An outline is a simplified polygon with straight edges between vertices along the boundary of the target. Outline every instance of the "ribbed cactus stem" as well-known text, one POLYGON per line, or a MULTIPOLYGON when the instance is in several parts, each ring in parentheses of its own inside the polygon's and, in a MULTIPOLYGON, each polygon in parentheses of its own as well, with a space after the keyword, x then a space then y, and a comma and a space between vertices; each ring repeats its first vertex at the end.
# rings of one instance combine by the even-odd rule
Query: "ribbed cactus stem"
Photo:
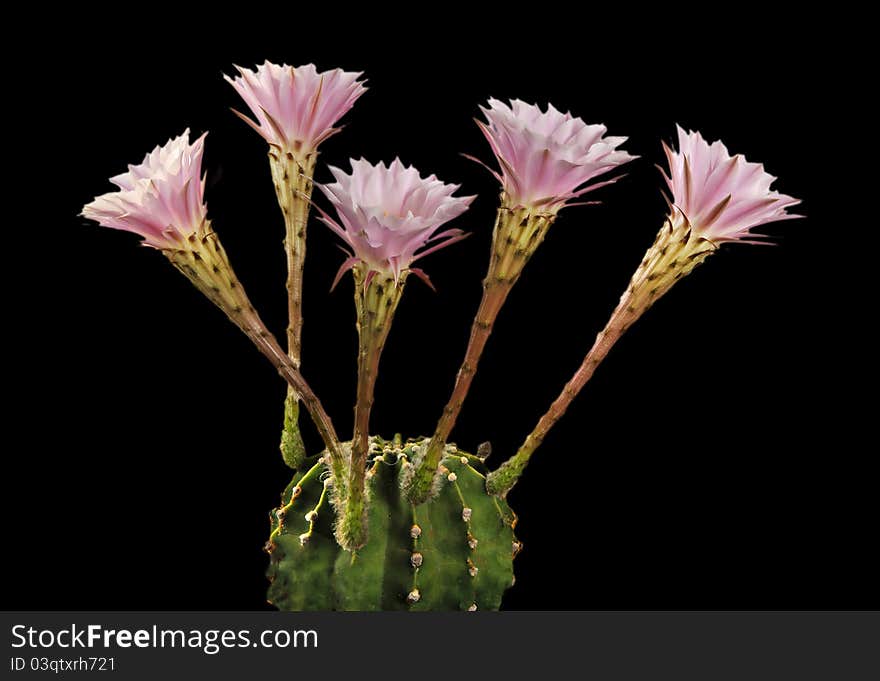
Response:
POLYGON ((688 274, 717 249, 716 245, 702 237, 695 237, 688 221, 677 212, 668 218, 652 246, 647 252, 606 325, 599 333, 581 365, 516 453, 496 470, 487 475, 487 491, 491 494, 503 496, 516 484, 534 452, 541 444, 550 430, 560 419, 574 399, 593 376, 596 369, 629 327, 680 279, 688 274))
POLYGON ((196 232, 177 248, 169 248, 162 251, 174 266, 186 276, 204 295, 221 309, 252 341, 269 360, 305 404, 327 448, 334 477, 343 488, 345 483, 345 462, 340 444, 333 425, 320 401, 299 371, 263 323, 234 274, 222 245, 212 229, 209 221, 205 221, 196 232))
MULTIPOLYGON (((288 356, 295 367, 299 368, 301 360, 301 340, 303 323, 302 300, 303 274, 306 251, 306 233, 317 153, 299 154, 273 146, 269 151, 270 166, 277 199, 285 220, 285 238, 284 242, 287 261, 288 324, 287 332, 288 356)), ((280 448, 285 462, 294 469, 300 467, 306 455, 298 424, 299 406, 295 391, 289 386, 284 409, 284 422, 280 448)))
POLYGON ((471 329, 469 343, 450 398, 441 415, 434 433, 425 450, 417 459, 407 490, 409 498, 414 504, 422 503, 429 498, 435 485, 434 480, 449 434, 454 426, 470 388, 480 359, 493 328, 496 319, 509 293, 531 256, 542 242, 556 216, 551 213, 541 213, 525 208, 508 208, 506 196, 502 195, 502 204, 497 213, 493 234, 492 252, 488 271, 483 283, 483 295, 471 329))
POLYGON ((349 550, 360 548, 367 540, 367 507, 365 479, 370 444, 369 439, 369 422, 380 358, 405 284, 406 272, 402 273, 398 279, 383 274, 371 273, 366 265, 360 264, 353 268, 359 342, 357 394, 347 494, 343 513, 337 528, 337 539, 342 547, 349 550))
POLYGON ((271 532, 265 548, 270 555, 268 599, 282 610, 490 610, 499 608, 503 592, 514 583, 513 560, 521 545, 514 534, 517 518, 506 502, 485 492, 485 467, 480 459, 449 444, 440 465, 442 476, 436 494, 429 503, 414 507, 401 495, 400 484, 414 452, 426 442, 422 437, 404 442, 397 436, 391 442, 373 436, 366 477, 368 492, 369 541, 354 554, 340 547, 334 534, 335 516, 323 510, 327 494, 321 458, 306 474, 297 474, 282 494, 281 503, 270 514, 271 532))

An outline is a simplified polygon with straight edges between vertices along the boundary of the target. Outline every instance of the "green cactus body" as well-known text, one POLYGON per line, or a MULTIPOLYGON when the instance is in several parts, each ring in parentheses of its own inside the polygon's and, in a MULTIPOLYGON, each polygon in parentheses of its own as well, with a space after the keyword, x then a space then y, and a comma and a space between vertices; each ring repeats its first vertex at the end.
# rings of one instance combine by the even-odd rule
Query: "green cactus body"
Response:
POLYGON ((370 465, 367 478, 369 526, 368 542, 356 552, 343 551, 334 538, 332 493, 323 460, 319 460, 292 481, 282 495, 282 505, 271 513, 271 535, 266 547, 270 555, 268 602, 283 610, 454 610, 499 609, 503 593, 513 583, 513 559, 520 545, 513 534, 517 518, 504 500, 485 491, 485 468, 480 458, 447 445, 435 494, 427 503, 413 507, 403 496, 400 483, 423 440, 403 444, 398 437, 393 443, 372 437, 370 465))

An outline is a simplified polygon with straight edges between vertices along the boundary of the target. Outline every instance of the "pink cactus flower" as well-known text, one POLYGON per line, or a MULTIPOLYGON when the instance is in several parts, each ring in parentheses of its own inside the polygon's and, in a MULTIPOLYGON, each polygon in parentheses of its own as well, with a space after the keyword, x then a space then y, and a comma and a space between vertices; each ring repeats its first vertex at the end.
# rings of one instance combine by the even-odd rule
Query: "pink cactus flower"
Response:
POLYGON ((480 107, 488 122, 477 121, 501 167, 501 174, 491 171, 502 185, 513 207, 530 207, 555 213, 574 199, 618 179, 582 186, 587 182, 635 158, 617 147, 626 141, 626 137, 604 137, 607 131, 605 125, 590 125, 568 113, 563 114, 549 104, 546 113, 537 106, 512 99, 510 106, 493 98, 487 107, 480 107))
POLYGON ((146 245, 160 249, 176 248, 200 227, 206 219, 207 210, 203 200, 204 184, 201 168, 205 133, 190 145, 188 128, 183 134, 149 153, 140 165, 129 165, 128 171, 110 179, 120 190, 100 195, 84 207, 82 215, 97 222, 102 226, 136 233, 142 237, 146 245))
POLYGON ((801 202, 797 199, 769 188, 776 178, 765 172, 762 164, 749 162, 741 155, 731 156, 722 141, 708 144, 698 132, 687 132, 678 126, 679 151, 673 151, 664 143, 670 170, 670 176, 664 175, 674 200, 674 213, 679 212, 689 223, 695 234, 717 244, 733 241, 749 243, 767 243, 752 238, 752 228, 771 222, 803 217, 799 215, 786 213, 787 209, 801 202))
POLYGON ((365 160, 352 160, 350 176, 338 168, 330 168, 337 182, 318 186, 336 208, 339 223, 322 210, 321 218, 351 249, 352 253, 339 271, 337 282, 343 273, 359 262, 365 263, 372 272, 391 274, 396 280, 407 270, 425 278, 422 271, 409 267, 417 260, 466 236, 460 229, 452 229, 436 232, 440 226, 463 213, 475 197, 453 197, 460 185, 445 184, 432 175, 424 179, 414 167, 405 167, 398 158, 387 167, 382 162, 374 166, 365 160))
POLYGON ((357 80, 363 73, 343 71, 339 68, 319 73, 313 64, 296 67, 273 64, 267 61, 254 71, 236 66, 240 75, 234 78, 225 77, 243 99, 256 118, 256 122, 236 111, 239 116, 259 133, 270 144, 303 155, 314 152, 320 144, 339 129, 333 127, 366 90, 362 81, 357 80))

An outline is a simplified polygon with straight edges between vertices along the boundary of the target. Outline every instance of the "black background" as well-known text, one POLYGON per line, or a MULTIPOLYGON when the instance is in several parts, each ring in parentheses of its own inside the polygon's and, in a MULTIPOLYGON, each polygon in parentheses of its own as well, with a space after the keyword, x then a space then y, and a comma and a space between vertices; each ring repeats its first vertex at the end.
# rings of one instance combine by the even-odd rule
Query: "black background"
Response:
MULTIPOLYGON (((76 216, 85 202, 111 188, 106 179, 187 126, 207 136, 208 209, 250 297, 279 337, 286 323, 281 217, 273 196, 264 142, 227 110, 242 103, 220 75, 267 59, 365 71, 371 88, 346 118, 347 129, 324 145, 317 180, 350 157, 405 161, 481 196, 457 224, 474 236, 423 261, 439 292, 410 282, 383 360, 372 423, 376 434, 431 432, 461 360, 485 268, 498 188, 490 175, 457 152, 492 158, 472 118, 488 96, 548 102, 631 138, 624 148, 640 156, 623 181, 596 194, 603 205, 565 209, 502 312, 452 440, 469 450, 490 439, 495 465, 512 453, 580 362, 663 219, 660 139, 673 140, 676 121, 767 165, 781 191, 801 198, 807 219, 778 225, 779 247, 726 247, 658 304, 625 336, 542 448, 509 500, 520 515, 517 583, 503 603, 510 609, 675 608, 876 608, 876 487, 871 446, 856 436, 865 408, 848 384, 869 379, 845 345, 859 323, 850 315, 847 258, 863 247, 845 240, 863 219, 844 190, 849 160, 850 76, 862 62, 830 41, 846 40, 846 29, 828 17, 778 18, 744 8, 729 16, 634 16, 573 15, 557 8, 495 9, 486 18, 451 6, 358 12, 241 6, 218 28, 216 8, 199 20, 144 7, 135 20, 117 13, 54 18, 53 26, 20 23, 30 47, 11 62, 15 123, 8 123, 6 147, 14 156, 6 257, 8 418, 4 483, 4 608, 253 609, 264 607, 267 513, 290 477, 277 452, 284 385, 250 343, 158 255, 129 235, 103 230, 76 216)), ((328 229, 311 223, 305 309, 304 371, 343 434, 349 431, 355 379, 355 338, 350 281, 327 293, 341 256, 328 229)))

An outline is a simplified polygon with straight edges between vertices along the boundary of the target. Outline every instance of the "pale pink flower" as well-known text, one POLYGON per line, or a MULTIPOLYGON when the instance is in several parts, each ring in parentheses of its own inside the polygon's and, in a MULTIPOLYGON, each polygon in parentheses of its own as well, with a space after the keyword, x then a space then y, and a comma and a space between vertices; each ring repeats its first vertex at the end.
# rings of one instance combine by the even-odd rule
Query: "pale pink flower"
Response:
POLYGON ((351 175, 335 167, 329 167, 337 182, 318 186, 335 207, 339 218, 339 223, 322 211, 321 220, 346 242, 353 254, 343 265, 336 279, 360 261, 365 263, 371 272, 391 274, 397 280, 403 271, 408 270, 424 278, 424 273, 409 266, 417 260, 466 236, 461 230, 451 228, 437 233, 440 226, 463 213, 475 197, 453 197, 460 185, 445 184, 433 175, 423 179, 414 167, 405 167, 398 158, 387 167, 382 162, 374 166, 365 160, 351 160, 351 175))
POLYGON ((319 73, 313 63, 297 67, 273 64, 267 61, 253 70, 235 66, 241 75, 234 78, 224 76, 244 100, 256 118, 256 122, 236 111, 238 115, 255 129, 268 143, 296 153, 308 154, 315 151, 321 142, 339 130, 333 127, 367 89, 358 79, 363 73, 334 69, 319 73))
POLYGON ((487 107, 480 107, 488 122, 477 121, 501 167, 501 174, 493 171, 513 205, 534 208, 542 208, 554 213, 574 199, 601 186, 614 182, 617 178, 583 187, 585 183, 636 158, 617 148, 627 137, 604 137, 608 129, 603 125, 590 125, 568 113, 563 114, 549 104, 546 113, 537 106, 512 99, 510 106, 493 98, 487 107))
POLYGON ((731 241, 743 241, 747 243, 765 243, 750 238, 752 228, 771 222, 802 217, 804 216, 786 213, 787 209, 801 202, 797 199, 770 189, 775 177, 765 172, 762 164, 749 162, 741 155, 731 156, 722 141, 708 144, 698 132, 687 132, 677 125, 679 148, 677 152, 664 145, 670 169, 670 176, 663 175, 673 195, 674 207, 686 218, 695 234, 715 243, 731 241))
POLYGON ((188 128, 183 134, 148 153, 141 165, 129 165, 128 172, 113 177, 109 180, 120 189, 100 196, 84 207, 82 215, 97 222, 102 226, 132 232, 142 236, 145 244, 159 249, 176 247, 197 230, 205 220, 207 211, 203 198, 204 184, 201 168, 205 133, 190 145, 188 128))

